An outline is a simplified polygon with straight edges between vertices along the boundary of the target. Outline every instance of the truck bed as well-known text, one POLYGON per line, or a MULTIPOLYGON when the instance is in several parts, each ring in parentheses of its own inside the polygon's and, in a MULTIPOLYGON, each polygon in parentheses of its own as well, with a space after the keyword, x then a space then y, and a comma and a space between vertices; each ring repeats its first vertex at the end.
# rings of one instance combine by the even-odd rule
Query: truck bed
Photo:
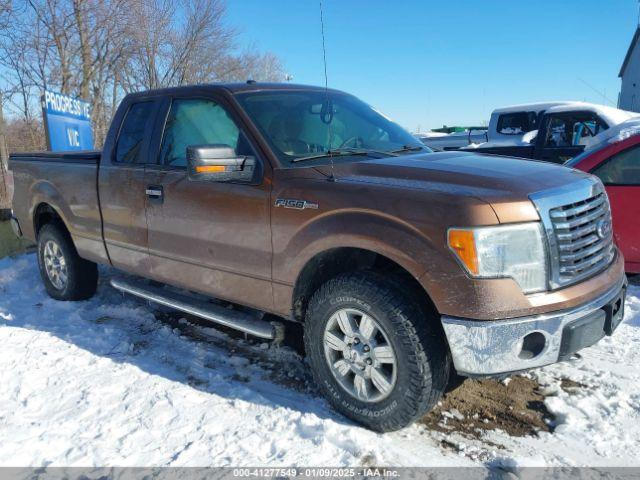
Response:
POLYGON ((84 258, 103 263, 108 259, 102 238, 102 228, 97 185, 97 176, 101 153, 97 151, 81 151, 79 152, 42 152, 18 153, 10 155, 9 162, 14 178, 14 193, 13 204, 14 216, 19 220, 22 232, 27 239, 35 241, 37 226, 33 224, 34 213, 46 203, 62 218, 69 230, 78 252, 84 258))

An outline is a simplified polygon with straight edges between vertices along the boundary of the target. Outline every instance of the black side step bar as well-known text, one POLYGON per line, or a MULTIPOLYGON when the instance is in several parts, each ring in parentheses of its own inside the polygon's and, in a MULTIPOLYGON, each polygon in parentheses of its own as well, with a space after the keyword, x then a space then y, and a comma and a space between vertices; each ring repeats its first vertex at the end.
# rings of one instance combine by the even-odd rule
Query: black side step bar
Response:
POLYGON ((233 310, 159 287, 152 286, 142 282, 114 278, 110 280, 111 286, 120 291, 202 318, 260 338, 278 341, 282 339, 284 334, 282 325, 276 322, 270 323, 244 312, 233 310))

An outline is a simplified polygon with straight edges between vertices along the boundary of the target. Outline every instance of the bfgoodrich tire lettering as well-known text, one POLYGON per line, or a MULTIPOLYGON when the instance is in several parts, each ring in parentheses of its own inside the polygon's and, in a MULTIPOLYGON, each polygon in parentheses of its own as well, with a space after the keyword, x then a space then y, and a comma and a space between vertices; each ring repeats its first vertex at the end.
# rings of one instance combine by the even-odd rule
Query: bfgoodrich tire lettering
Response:
POLYGON ((433 314, 423 311, 398 285, 373 272, 360 272, 340 275, 323 285, 313 296, 310 302, 305 323, 305 346, 315 379, 321 390, 335 408, 348 417, 374 430, 382 432, 395 430, 405 427, 425 414, 435 405, 446 387, 449 374, 449 360, 446 344, 433 314), (352 309, 360 311, 374 318, 384 330, 395 353, 397 365, 397 376, 392 392, 379 401, 373 402, 360 400, 348 392, 335 377, 325 354, 323 339, 326 326, 334 314, 342 309, 352 309))
POLYGON ((96 292, 98 276, 97 265, 78 256, 77 252, 71 238, 64 228, 55 223, 44 225, 38 235, 38 260, 41 277, 48 294, 54 299, 67 301, 84 300, 93 296, 96 292), (64 275, 62 282, 59 277, 51 276, 51 259, 52 253, 59 265, 60 259, 64 265, 64 275))

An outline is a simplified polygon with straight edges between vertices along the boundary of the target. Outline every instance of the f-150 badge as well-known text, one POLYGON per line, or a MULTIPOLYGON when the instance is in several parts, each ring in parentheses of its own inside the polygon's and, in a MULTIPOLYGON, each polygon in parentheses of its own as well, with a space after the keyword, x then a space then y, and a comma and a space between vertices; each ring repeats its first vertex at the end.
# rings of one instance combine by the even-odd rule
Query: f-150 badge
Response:
POLYGON ((292 209, 296 209, 300 210, 307 209, 318 209, 318 204, 316 203, 309 202, 305 200, 295 199, 286 199, 278 198, 275 202, 275 207, 282 207, 292 209))

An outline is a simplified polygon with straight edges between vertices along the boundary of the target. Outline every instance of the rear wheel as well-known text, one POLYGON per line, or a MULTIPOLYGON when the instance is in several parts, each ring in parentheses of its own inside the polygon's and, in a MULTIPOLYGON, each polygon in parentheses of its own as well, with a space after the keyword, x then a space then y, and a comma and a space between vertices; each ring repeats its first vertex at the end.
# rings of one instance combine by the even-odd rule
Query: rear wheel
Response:
POLYGON ((67 231, 55 224, 46 224, 40 231, 38 237, 38 259, 41 276, 48 294, 56 300, 83 300, 92 297, 95 293, 97 287, 98 273, 96 264, 79 257, 71 239, 67 231))
POLYGON ((335 408, 350 418, 376 431, 392 431, 406 426, 424 415, 433 407, 444 391, 449 374, 449 360, 445 341, 432 318, 397 285, 372 272, 362 272, 341 275, 323 285, 313 296, 310 302, 305 323, 305 346, 314 375, 319 387, 335 408))

